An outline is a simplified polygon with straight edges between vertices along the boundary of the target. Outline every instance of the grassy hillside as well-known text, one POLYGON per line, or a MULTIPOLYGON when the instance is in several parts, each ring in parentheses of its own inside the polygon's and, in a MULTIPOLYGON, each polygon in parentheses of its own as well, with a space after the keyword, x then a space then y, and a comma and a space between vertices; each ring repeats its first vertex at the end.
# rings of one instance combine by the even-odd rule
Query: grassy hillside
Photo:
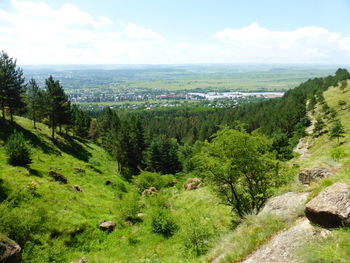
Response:
POLYGON ((39 124, 36 130, 32 129, 32 123, 27 119, 16 116, 16 126, 1 122, 0 145, 3 146, 7 138, 14 129, 21 131, 30 144, 33 161, 29 168, 8 166, 4 147, 0 147, 0 232, 19 243, 23 249, 23 262, 68 262, 85 257, 91 262, 202 262, 201 256, 215 241, 222 234, 231 228, 231 213, 229 208, 221 205, 207 187, 191 191, 185 191, 182 186, 187 177, 179 177, 176 187, 166 188, 153 197, 142 196, 132 184, 123 180, 118 173, 116 164, 105 151, 93 143, 77 138, 61 135, 54 142, 50 138, 50 131, 44 124, 39 124), (152 229, 152 219, 157 209, 166 209, 177 227, 174 235, 170 237, 155 233, 152 229), (100 220, 110 220, 116 222, 116 230, 110 234, 99 229, 100 220), (68 180, 68 184, 57 183, 49 174, 50 170, 64 175, 68 180), (83 192, 75 191, 72 186, 79 186, 83 192), (193 247, 199 245, 199 254, 193 247), (108 185, 104 184, 107 180, 112 182, 108 185), (190 240, 195 235, 195 241, 190 240))

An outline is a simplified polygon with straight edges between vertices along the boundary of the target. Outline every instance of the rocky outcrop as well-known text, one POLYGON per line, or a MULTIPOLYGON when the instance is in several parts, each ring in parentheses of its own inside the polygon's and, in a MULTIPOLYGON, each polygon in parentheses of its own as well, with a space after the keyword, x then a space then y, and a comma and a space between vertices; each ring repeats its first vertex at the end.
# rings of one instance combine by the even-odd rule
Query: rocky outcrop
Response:
POLYGON ((298 220, 295 225, 287 230, 280 233, 276 235, 266 244, 261 247, 248 257, 243 263, 296 263, 300 262, 296 255, 295 251, 301 247, 312 238, 315 237, 325 235, 329 232, 328 230, 320 229, 313 227, 308 220, 304 218, 305 219, 298 220))
POLYGON ((50 170, 48 174, 56 181, 64 184, 67 184, 68 182, 67 178, 61 174, 53 170, 50 170))
POLYGON ((194 190, 199 188, 203 186, 204 186, 201 178, 189 178, 185 184, 184 186, 185 190, 194 190))
POLYGON ((72 263, 88 263, 88 260, 84 257, 82 258, 81 258, 75 261, 70 262, 72 263))
POLYGON ((21 249, 19 245, 15 242, 11 240, 6 238, 2 238, 1 240, 0 238, 0 263, 21 263, 21 249))
POLYGON ((305 214, 308 219, 313 223, 317 224, 323 227, 329 228, 343 226, 350 226, 350 186, 346 184, 342 183, 335 183, 325 189, 314 198, 306 204, 305 210, 305 214))
POLYGON ((323 178, 327 177, 332 174, 325 168, 319 168, 316 167, 312 168, 305 168, 300 171, 299 175, 299 179, 302 184, 309 184, 323 178))
POLYGON ((271 198, 266 204, 263 209, 259 214, 262 214, 269 213, 288 218, 290 217, 294 217, 298 216, 298 209, 303 209, 303 206, 307 199, 308 193, 302 193, 288 192, 281 195, 271 198))
POLYGON ((99 226, 101 230, 109 232, 115 231, 114 230, 116 226, 116 223, 112 221, 101 221, 99 226))
POLYGON ((144 190, 142 193, 142 196, 152 196, 156 194, 157 193, 157 189, 156 188, 152 186, 152 187, 149 188, 144 190))
POLYGON ((71 187, 73 191, 80 192, 82 192, 83 191, 81 187, 78 185, 74 185, 71 187))

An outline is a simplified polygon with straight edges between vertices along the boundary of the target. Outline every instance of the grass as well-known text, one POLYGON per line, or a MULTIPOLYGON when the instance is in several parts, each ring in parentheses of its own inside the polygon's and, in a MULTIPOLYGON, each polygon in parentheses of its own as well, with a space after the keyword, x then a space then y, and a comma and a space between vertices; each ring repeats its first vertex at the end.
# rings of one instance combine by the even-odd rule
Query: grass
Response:
POLYGON ((0 145, 4 143, 14 127, 22 132, 30 144, 33 161, 29 168, 11 166, 7 164, 4 146, 0 148, 0 232, 16 241, 22 246, 24 262, 69 262, 85 256, 90 262, 101 262, 105 263, 126 262, 201 262, 200 257, 189 252, 185 245, 185 234, 191 233, 193 226, 185 224, 193 217, 209 222, 204 234, 210 236, 210 242, 204 241, 209 249, 221 234, 230 230, 231 224, 231 212, 227 207, 220 204, 218 199, 206 188, 186 192, 180 183, 177 187, 167 188, 158 193, 156 200, 140 196, 135 187, 124 180, 118 173, 117 165, 105 151, 95 144, 81 139, 58 135, 55 142, 50 139, 50 131, 44 124, 38 124, 38 129, 34 130, 30 121, 24 118, 15 117, 17 125, 13 126, 1 122, 0 145), (154 208, 163 204, 170 212, 180 229, 170 238, 152 232, 150 216, 154 208), (116 230, 111 233, 102 232, 98 227, 100 220, 111 220, 117 223, 116 230), (53 180, 48 173, 51 169, 65 176, 68 180, 68 184, 62 184, 53 180), (144 219, 131 222, 125 219, 141 212, 147 215, 144 219), (78 193, 71 188, 76 184, 84 190, 78 193), (107 180, 111 181, 113 185, 104 185, 107 180))

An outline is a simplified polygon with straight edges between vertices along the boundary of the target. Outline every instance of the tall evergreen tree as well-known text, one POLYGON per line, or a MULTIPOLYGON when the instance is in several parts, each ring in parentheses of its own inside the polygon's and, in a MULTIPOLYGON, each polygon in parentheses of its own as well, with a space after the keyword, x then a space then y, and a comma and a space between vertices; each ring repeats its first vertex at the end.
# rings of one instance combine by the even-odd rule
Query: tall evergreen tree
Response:
POLYGON ((34 79, 32 78, 29 82, 27 86, 26 95, 27 109, 29 117, 33 120, 33 125, 35 130, 36 128, 36 123, 40 118, 43 114, 44 106, 44 96, 43 92, 42 92, 34 79))
POLYGON ((5 107, 8 107, 10 114, 10 118, 13 122, 13 115, 16 110, 24 109, 25 105, 23 101, 23 95, 25 91, 24 79, 23 72, 21 68, 17 67, 17 61, 14 59, 9 57, 8 54, 1 50, 0 57, 0 103, 2 110, 3 119, 5 119, 5 107))
POLYGON ((66 124, 70 119, 70 104, 68 98, 58 80, 54 80, 51 75, 46 81, 46 91, 45 95, 46 99, 47 113, 50 121, 50 125, 52 130, 52 139, 55 135, 55 130, 58 125, 66 124))

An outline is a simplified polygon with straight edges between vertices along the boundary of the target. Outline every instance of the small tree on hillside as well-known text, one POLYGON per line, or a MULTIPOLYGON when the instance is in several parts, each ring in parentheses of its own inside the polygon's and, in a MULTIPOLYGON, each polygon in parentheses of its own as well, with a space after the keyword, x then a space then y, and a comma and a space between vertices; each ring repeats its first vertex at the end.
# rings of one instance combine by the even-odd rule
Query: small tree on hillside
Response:
POLYGON ((347 81, 346 80, 342 80, 344 81, 341 81, 340 85, 340 89, 344 94, 345 90, 345 89, 347 85, 347 81))
POLYGON ((337 138, 339 145, 340 139, 340 138, 344 137, 345 130, 344 127, 339 119, 337 121, 336 119, 330 129, 330 138, 337 138))
POLYGON ((252 212, 258 212, 272 193, 272 188, 279 185, 278 169, 277 163, 269 152, 272 143, 263 135, 255 134, 251 135, 242 129, 240 130, 235 130, 225 127, 216 133, 212 141, 204 146, 201 153, 196 156, 199 168, 207 177, 216 189, 216 193, 221 197, 225 204, 229 205, 241 217, 252 212))
POLYGON ((29 147, 25 140, 23 134, 16 131, 14 131, 14 133, 10 135, 10 136, 6 142, 5 147, 6 153, 8 157, 8 162, 10 165, 19 166, 26 166, 31 163, 31 160, 29 147))

